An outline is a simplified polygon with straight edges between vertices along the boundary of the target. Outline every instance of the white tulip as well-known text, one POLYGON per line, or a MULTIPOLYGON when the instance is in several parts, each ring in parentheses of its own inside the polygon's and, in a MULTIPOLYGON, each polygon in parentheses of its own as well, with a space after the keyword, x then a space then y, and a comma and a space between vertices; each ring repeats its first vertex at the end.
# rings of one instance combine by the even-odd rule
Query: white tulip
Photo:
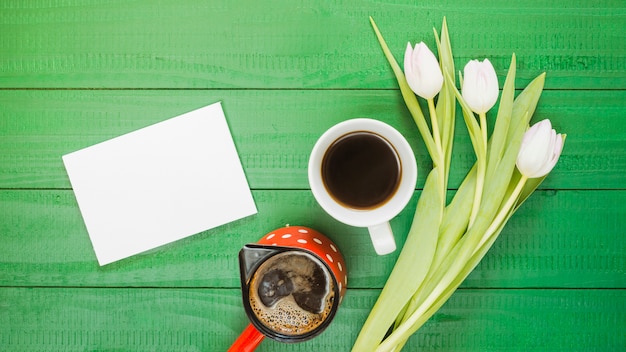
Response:
POLYGON ((413 48, 408 42, 405 53, 404 60, 404 71, 406 78, 408 84, 415 94, 425 99, 433 99, 440 91, 443 84, 443 76, 438 61, 432 51, 422 41, 413 48))
POLYGON ((520 172, 525 176, 529 178, 537 178, 547 175, 553 168, 556 164, 560 156, 563 146, 563 139, 561 134, 557 134, 551 125, 550 120, 546 119, 530 127, 524 135, 516 164, 520 172))
POLYGON ((497 100, 499 91, 497 76, 493 67, 489 60, 485 59, 484 61, 472 60, 467 63, 464 70, 462 89, 462 94, 463 98, 467 104, 475 113, 484 114, 494 106, 497 100))

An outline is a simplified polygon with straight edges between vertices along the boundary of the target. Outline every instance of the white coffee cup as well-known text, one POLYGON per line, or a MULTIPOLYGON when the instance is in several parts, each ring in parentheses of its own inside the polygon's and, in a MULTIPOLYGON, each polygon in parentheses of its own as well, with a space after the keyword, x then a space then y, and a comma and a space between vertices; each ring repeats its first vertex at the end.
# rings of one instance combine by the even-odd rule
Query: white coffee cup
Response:
POLYGON ((320 205, 330 216, 343 223, 357 227, 367 227, 376 253, 382 255, 392 252, 397 248, 389 221, 397 215, 408 203, 414 192, 418 173, 414 153, 405 138, 395 129, 389 125, 378 120, 363 118, 357 118, 344 121, 328 129, 318 140, 312 150, 308 166, 309 183, 313 194, 320 205), (383 200, 378 202, 371 200, 376 204, 369 204, 368 196, 383 200), (393 170, 393 165, 397 165, 397 169, 393 170))

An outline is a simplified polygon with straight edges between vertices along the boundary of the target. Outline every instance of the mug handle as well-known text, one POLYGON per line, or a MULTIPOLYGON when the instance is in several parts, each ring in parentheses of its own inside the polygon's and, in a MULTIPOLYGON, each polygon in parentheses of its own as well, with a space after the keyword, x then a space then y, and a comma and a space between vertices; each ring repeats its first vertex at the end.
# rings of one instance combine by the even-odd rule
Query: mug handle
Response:
POLYGON ((237 339, 231 346, 228 350, 228 352, 250 352, 254 351, 264 338, 264 335, 260 332, 251 324, 249 324, 240 335, 237 339))
POLYGON ((373 244, 375 250, 378 255, 383 255, 391 253, 396 249, 395 239, 394 239, 392 230, 388 221, 384 223, 368 227, 369 232, 371 240, 373 244))

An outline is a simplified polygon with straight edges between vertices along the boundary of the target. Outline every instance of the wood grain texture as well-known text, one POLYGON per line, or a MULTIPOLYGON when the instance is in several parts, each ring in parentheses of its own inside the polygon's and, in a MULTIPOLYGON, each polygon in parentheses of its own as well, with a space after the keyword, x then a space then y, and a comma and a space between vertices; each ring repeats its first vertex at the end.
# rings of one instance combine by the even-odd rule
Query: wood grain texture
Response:
MULTIPOLYGON (((240 299, 240 291, 232 289, 143 289, 121 288, 104 289, 82 288, 65 289, 43 288, 0 288, 0 349, 6 352, 19 351, 119 351, 225 351, 247 323, 240 299)), ((446 350, 479 351, 493 350, 498 351, 619 351, 626 347, 626 337, 621 326, 626 318, 626 290, 464 290, 456 292, 435 316, 410 341, 405 350, 436 351, 446 350)), ((379 290, 349 290, 336 317, 327 330, 313 340, 297 344, 284 344, 265 339, 256 351, 348 351, 379 290)))
MULTIPOLYGON (((255 191, 253 195, 259 214, 103 267, 98 267, 72 191, 0 191, 0 212, 5 218, 0 225, 0 286, 175 287, 239 287, 237 253, 244 244, 256 241, 265 234, 286 224, 309 226, 323 232, 335 241, 345 255, 350 280, 349 287, 378 288, 382 287, 399 253, 377 257, 372 247, 366 230, 340 224, 328 216, 316 203, 309 191, 255 191)), ((492 249, 466 281, 462 287, 557 288, 626 288, 626 238, 622 235, 626 222, 626 210, 622 205, 626 200, 626 191, 541 191, 534 194, 511 220, 492 249)), ((418 193, 410 204, 392 223, 398 244, 402 244, 412 220, 418 193)))
POLYGON ((0 87, 171 88, 395 88, 396 84, 376 42, 367 17, 374 16, 396 55, 402 56, 407 41, 415 42, 424 41, 434 48, 432 27, 441 28, 442 17, 447 15, 457 66, 461 67, 470 59, 489 57, 497 68, 502 82, 512 53, 518 53, 519 77, 526 82, 543 71, 548 71, 553 79, 547 82, 550 88, 569 89, 626 88, 626 33, 626 5, 620 1, 582 2, 533 0, 522 3, 483 0, 478 2, 426 0, 422 1, 366 2, 347 0, 316 2, 281 0, 223 2, 183 0, 174 2, 145 0, 137 1, 2 1, 0 7, 0 87))
MULTIPOLYGON (((414 148, 420 173, 417 188, 422 186, 430 165, 430 160, 413 121, 396 91, 348 90, 310 91, 274 90, 144 91, 132 90, 26 91, 0 90, 0 162, 0 188, 71 188, 61 159, 62 155, 152 124, 217 101, 222 101, 226 116, 250 185, 254 189, 309 189, 306 170, 310 152, 316 140, 330 126, 347 119, 357 117, 371 117, 387 122, 402 132, 414 148)), ((541 187, 549 189, 624 189, 626 168, 626 125, 623 121, 623 112, 626 108, 626 90, 592 91, 547 91, 543 94, 533 121, 550 118, 557 129, 569 135, 563 155, 555 169, 541 187)), ((462 117, 457 115, 457 141, 454 152, 450 188, 457 187, 475 159, 462 117)))
MULTIPOLYGON (((339 224, 322 211, 310 193, 305 171, 310 151, 317 138, 330 126, 351 117, 372 117, 389 123, 405 135, 415 151, 420 170, 417 190, 409 206, 392 223, 398 244, 403 244, 430 161, 367 19, 373 17, 400 62, 408 40, 435 46, 432 31, 447 16, 457 71, 470 59, 489 58, 494 64, 502 87, 512 52, 517 54, 517 92, 540 73, 547 72, 546 86, 533 121, 550 118, 559 132, 568 133, 566 148, 555 170, 508 224, 489 253, 440 311, 409 341, 406 351, 626 351, 626 152, 626 3, 619 0, 528 0, 523 2, 446 0, 208 1, 124 0, 4 0, 0 2, 0 351, 224 351, 247 324, 239 290, 237 254, 241 246, 286 223, 312 226, 333 238, 347 257, 349 291, 331 328, 314 340, 293 346, 265 340, 258 351, 348 351, 376 299, 398 254, 376 256, 365 230, 339 224), (98 265, 60 157, 65 154, 218 101, 222 104, 257 205, 259 214, 103 267, 98 265)), ((449 197, 474 161, 467 134, 459 115, 449 197)))

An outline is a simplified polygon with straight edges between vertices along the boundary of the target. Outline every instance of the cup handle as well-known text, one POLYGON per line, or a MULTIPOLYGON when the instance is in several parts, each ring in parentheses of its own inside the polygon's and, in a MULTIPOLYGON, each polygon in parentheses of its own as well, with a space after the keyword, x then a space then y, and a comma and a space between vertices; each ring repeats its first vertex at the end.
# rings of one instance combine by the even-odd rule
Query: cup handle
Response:
POLYGON ((388 221, 384 223, 368 227, 369 232, 371 240, 373 244, 375 250, 378 255, 383 255, 391 253, 396 249, 395 239, 394 239, 392 230, 388 221))
POLYGON ((231 346, 228 350, 228 352, 250 352, 254 351, 264 338, 264 335, 260 332, 250 323, 237 339, 231 346))

